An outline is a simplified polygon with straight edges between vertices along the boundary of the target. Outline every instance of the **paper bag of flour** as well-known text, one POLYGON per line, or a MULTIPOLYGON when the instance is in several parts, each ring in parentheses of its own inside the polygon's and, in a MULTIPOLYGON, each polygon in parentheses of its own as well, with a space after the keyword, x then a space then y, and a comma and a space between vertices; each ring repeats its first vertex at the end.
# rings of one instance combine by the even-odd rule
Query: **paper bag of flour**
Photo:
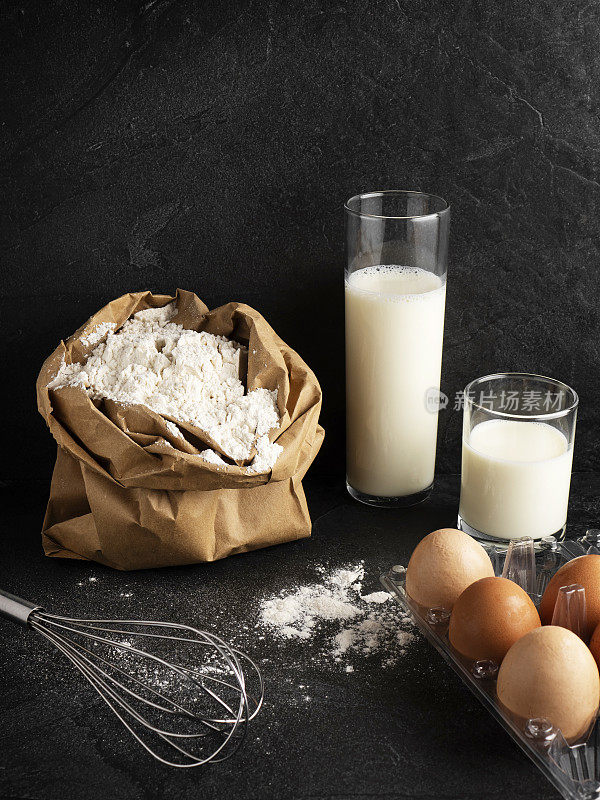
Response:
POLYGON ((178 290, 175 297, 144 292, 127 294, 108 304, 56 349, 42 367, 37 383, 38 407, 59 447, 42 534, 44 550, 48 556, 93 560, 123 570, 212 561, 233 554, 310 536, 311 525, 301 481, 321 446, 325 432, 318 423, 322 394, 315 376, 299 356, 282 341, 259 313, 242 303, 231 303, 211 311, 191 292, 178 290), (187 329, 225 336, 247 347, 249 356, 242 363, 247 391, 259 388, 276 390, 281 427, 272 430, 268 437, 283 448, 272 469, 259 473, 249 471, 247 463, 211 463, 200 456, 201 451, 214 447, 214 442, 191 424, 178 423, 179 433, 169 420, 145 406, 92 398, 78 385, 48 389, 64 363, 84 362, 108 331, 116 331, 137 311, 165 306, 174 300, 177 312, 171 320, 187 329))

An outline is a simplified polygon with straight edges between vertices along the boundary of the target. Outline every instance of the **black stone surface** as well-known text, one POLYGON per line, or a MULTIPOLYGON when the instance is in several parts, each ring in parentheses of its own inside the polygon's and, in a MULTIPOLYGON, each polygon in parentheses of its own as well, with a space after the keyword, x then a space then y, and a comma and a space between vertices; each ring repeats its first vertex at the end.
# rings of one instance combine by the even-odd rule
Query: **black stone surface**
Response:
MULTIPOLYGON (((317 469, 340 469, 343 429, 343 201, 353 193, 381 188, 413 188, 442 194, 454 208, 442 387, 451 397, 475 376, 508 369, 542 372, 572 383, 582 398, 575 469, 600 469, 600 445, 593 428, 599 372, 600 125, 600 65, 598 8, 587 0, 416 0, 270 1, 121 0, 113 3, 5 0, 0 28, 0 363, 10 376, 10 391, 3 392, 3 414, 13 421, 2 433, 9 456, 0 461, 0 479, 48 478, 55 449, 35 411, 33 384, 42 361, 57 344, 110 299, 132 289, 194 289, 211 307, 236 299, 255 305, 316 372, 324 387, 323 419, 328 435, 317 469)), ((438 466, 445 472, 459 471, 460 411, 442 413, 438 466)))
MULTIPOLYGON (((458 479, 442 477, 429 504, 407 514, 366 509, 350 501, 340 483, 343 466, 343 201, 353 193, 380 188, 413 188, 444 195, 452 205, 453 215, 442 387, 452 402, 440 415, 439 473, 459 470, 461 412, 452 408, 455 393, 475 376, 506 369, 542 372, 570 382, 581 396, 569 532, 577 534, 597 522, 600 456, 595 416, 599 372, 600 96, 597 7, 588 1, 345 0, 341 2, 128 0, 112 3, 9 0, 2 4, 0 31, 0 363, 3 369, 1 482, 3 515, 0 585, 63 610, 166 617, 206 624, 233 638, 254 621, 260 597, 314 578, 314 567, 366 560, 369 586, 376 590, 379 571, 405 559, 422 534, 455 520, 458 479), (307 482, 315 526, 313 539, 211 565, 122 575, 91 564, 44 559, 38 536, 56 447, 35 409, 34 380, 45 357, 99 307, 125 291, 144 289, 171 291, 178 286, 196 291, 211 307, 236 299, 257 307, 315 371, 323 386, 326 441, 307 482)), ((230 762, 191 774, 161 769, 139 752, 88 689, 32 635, 1 623, 0 796, 18 800, 228 797, 553 798, 557 795, 422 640, 415 643, 394 672, 370 660, 350 675, 314 664, 309 648, 280 647, 273 639, 252 646, 267 679, 267 703, 242 751, 230 762)))
MULTIPOLYGON (((452 526, 456 521, 458 477, 441 477, 429 502, 406 512, 367 508, 351 500, 338 480, 308 479, 307 489, 314 522, 312 539, 242 555, 210 565, 121 573, 90 563, 44 558, 39 535, 46 487, 3 496, 3 532, 0 586, 63 613, 180 620, 221 634, 244 647, 260 664, 266 683, 266 703, 241 750, 228 762, 193 771, 179 771, 159 766, 146 756, 74 670, 34 634, 0 620, 1 709, 0 748, 0 796, 17 800, 114 800, 212 798, 384 798, 418 799, 519 798, 523 800, 554 800, 559 796, 422 638, 410 644, 395 668, 383 668, 381 655, 354 659, 355 671, 348 675, 340 665, 320 659, 318 640, 290 644, 254 628, 260 599, 315 579, 318 564, 330 568, 365 561, 364 591, 379 591, 378 575, 397 563, 406 564, 411 551, 422 535, 441 526, 452 526)), ((578 474, 573 479, 568 535, 579 536, 598 521, 600 476, 578 474)))

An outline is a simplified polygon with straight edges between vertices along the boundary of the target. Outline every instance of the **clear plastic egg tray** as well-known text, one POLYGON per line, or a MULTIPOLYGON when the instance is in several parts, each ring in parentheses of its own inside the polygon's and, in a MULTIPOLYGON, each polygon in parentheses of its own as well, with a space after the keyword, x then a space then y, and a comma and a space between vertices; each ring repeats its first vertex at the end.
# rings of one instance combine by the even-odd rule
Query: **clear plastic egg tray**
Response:
MULTIPOLYGON (((569 745, 560 733, 545 719, 518 719, 509 714, 499 703, 496 692, 497 665, 490 661, 468 662, 453 650, 448 639, 449 612, 440 608, 425 608, 413 602, 405 592, 405 567, 395 566, 380 577, 382 585, 411 616, 420 631, 552 784, 568 800, 600 800, 600 723, 597 718, 585 741, 569 745)), ((483 544, 493 563, 496 574, 513 580, 526 590, 537 607, 548 583, 556 571, 567 561, 588 553, 600 554, 600 530, 589 530, 582 539, 557 541, 553 536, 535 543, 530 538, 511 542, 508 550, 488 543, 483 544)), ((553 621, 577 632, 582 624, 580 602, 583 591, 580 587, 569 587, 559 592, 553 621)))

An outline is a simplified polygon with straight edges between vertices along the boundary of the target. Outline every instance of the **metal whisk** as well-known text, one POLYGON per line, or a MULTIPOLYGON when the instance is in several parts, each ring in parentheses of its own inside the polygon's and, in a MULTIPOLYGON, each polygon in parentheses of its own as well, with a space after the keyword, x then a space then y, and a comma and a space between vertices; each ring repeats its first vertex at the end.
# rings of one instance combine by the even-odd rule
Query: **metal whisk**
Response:
POLYGON ((35 630, 54 645, 73 663, 135 738, 155 759, 169 766, 189 768, 224 760, 235 752, 245 737, 247 725, 260 711, 264 695, 263 681, 258 667, 249 657, 213 634, 185 625, 154 621, 78 619, 48 613, 42 607, 0 590, 0 616, 35 630), (247 676, 253 685, 248 687, 247 676))

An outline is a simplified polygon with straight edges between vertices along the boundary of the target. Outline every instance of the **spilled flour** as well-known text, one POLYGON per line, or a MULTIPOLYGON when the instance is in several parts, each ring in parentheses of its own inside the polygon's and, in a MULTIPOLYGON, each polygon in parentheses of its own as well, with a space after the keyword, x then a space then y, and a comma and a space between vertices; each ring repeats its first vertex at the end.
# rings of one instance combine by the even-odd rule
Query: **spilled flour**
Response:
MULTIPOLYGON (((393 667, 398 663, 411 643, 418 638, 411 619, 386 591, 364 591, 365 573, 363 562, 334 569, 320 565, 313 566, 315 580, 271 595, 263 593, 258 585, 256 601, 245 604, 235 616, 221 603, 204 605, 199 610, 192 601, 182 621, 202 629, 206 628, 206 614, 214 624, 213 632, 235 647, 251 656, 265 672, 292 670, 288 678, 294 684, 299 673, 305 674, 308 662, 312 667, 350 674, 393 667), (279 646, 273 647, 273 638, 279 646)), ((205 674, 222 677, 232 674, 219 655, 207 650, 195 665, 205 674)), ((135 619, 137 606, 129 606, 137 601, 134 583, 119 584, 118 602, 122 604, 118 615, 135 619)), ((127 646, 145 647, 143 640, 136 640, 133 635, 119 641, 121 647, 113 654, 120 666, 135 662, 127 646)), ((144 676, 152 686, 164 679, 162 670, 151 664, 152 669, 144 676)), ((98 578, 92 574, 85 580, 76 581, 77 587, 101 586, 98 578)), ((178 604, 176 591, 170 600, 178 604)))
POLYGON ((382 659, 382 666, 393 666, 411 641, 416 638, 410 619, 398 606, 387 592, 380 591, 362 595, 362 582, 364 578, 364 567, 362 562, 356 566, 341 568, 329 573, 323 568, 318 569, 322 576, 321 582, 301 586, 292 591, 261 601, 259 625, 265 626, 282 639, 293 640, 309 640, 318 635, 325 641, 320 656, 343 666, 350 673, 355 668, 347 662, 354 656, 377 656, 382 659))

